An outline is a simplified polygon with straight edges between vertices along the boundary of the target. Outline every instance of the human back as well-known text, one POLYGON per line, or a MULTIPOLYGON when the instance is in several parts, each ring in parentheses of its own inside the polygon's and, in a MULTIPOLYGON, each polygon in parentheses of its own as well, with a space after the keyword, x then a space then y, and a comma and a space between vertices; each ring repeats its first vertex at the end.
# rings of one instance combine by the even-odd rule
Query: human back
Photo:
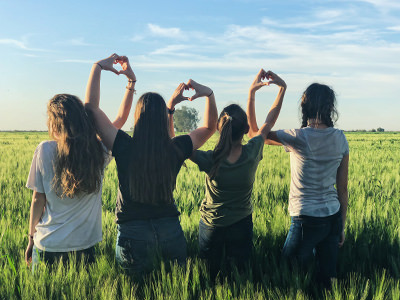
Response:
POLYGON ((289 211, 290 215, 305 215, 317 217, 323 217, 331 215, 339 211, 340 205, 336 188, 335 188, 337 172, 339 166, 343 158, 348 152, 348 143, 342 131, 333 127, 321 128, 306 127, 298 129, 278 131, 277 136, 286 145, 284 149, 290 152, 291 170, 291 181, 289 199, 289 211), (295 143, 289 141, 295 137, 295 143))
POLYGON ((165 102, 158 93, 145 93, 138 100, 135 111, 134 129, 132 137, 122 131, 118 131, 113 147, 113 154, 116 160, 119 182, 119 190, 116 213, 117 223, 138 219, 147 219, 163 217, 173 217, 179 215, 173 197, 176 178, 185 159, 189 157, 194 149, 189 135, 179 136, 171 139, 168 130, 167 110, 165 102))
POLYGON ((258 164, 262 158, 263 139, 257 138, 251 140, 246 144, 242 146, 242 141, 243 135, 247 133, 248 129, 247 118, 246 114, 240 106, 233 104, 224 108, 220 115, 217 128, 220 132, 220 138, 214 149, 209 151, 203 151, 197 150, 191 159, 198 165, 200 170, 206 172, 206 194, 200 208, 201 216, 204 223, 210 226, 228 226, 251 214, 252 212, 251 197, 255 175, 258 164))
POLYGON ((30 241, 27 250, 26 258, 28 263, 31 257, 33 249, 37 249, 33 254, 35 263, 37 252, 43 252, 44 259, 52 253, 65 253, 84 250, 92 247, 102 239, 101 220, 101 197, 103 173, 105 167, 110 160, 110 156, 96 136, 96 131, 93 120, 78 97, 67 94, 57 94, 48 103, 47 109, 49 133, 53 140, 40 143, 34 154, 26 186, 34 191, 31 212, 29 230, 30 241))
POLYGON ((345 237, 344 233, 348 202, 348 193, 347 189, 348 177, 349 147, 344 132, 333 127, 337 117, 335 92, 327 85, 312 83, 304 92, 301 99, 302 124, 300 129, 282 130, 271 132, 268 137, 273 145, 283 145, 286 151, 290 152, 291 178, 288 210, 291 216, 291 225, 282 251, 283 255, 291 260, 295 260, 303 266, 308 266, 315 257, 318 262, 318 275, 316 279, 326 287, 330 287, 332 278, 336 277, 336 266, 339 247, 343 245, 345 237))

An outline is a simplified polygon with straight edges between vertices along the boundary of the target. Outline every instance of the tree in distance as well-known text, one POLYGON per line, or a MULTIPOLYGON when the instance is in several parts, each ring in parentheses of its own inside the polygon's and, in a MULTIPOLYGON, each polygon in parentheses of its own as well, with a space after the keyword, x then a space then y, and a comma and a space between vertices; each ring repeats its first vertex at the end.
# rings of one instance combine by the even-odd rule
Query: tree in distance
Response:
POLYGON ((181 109, 176 109, 174 115, 174 126, 176 131, 179 132, 188 132, 193 130, 196 128, 199 121, 198 112, 195 108, 191 108, 184 106, 183 105, 181 109))
POLYGON ((377 130, 379 132, 384 132, 384 128, 378 127, 377 130))

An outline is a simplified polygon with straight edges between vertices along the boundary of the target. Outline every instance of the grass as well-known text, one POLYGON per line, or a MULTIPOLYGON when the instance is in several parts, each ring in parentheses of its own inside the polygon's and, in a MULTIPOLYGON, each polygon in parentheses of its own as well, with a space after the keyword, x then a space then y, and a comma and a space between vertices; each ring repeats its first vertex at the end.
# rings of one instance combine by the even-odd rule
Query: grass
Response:
MULTIPOLYGON (((280 252, 288 230, 290 221, 287 210, 287 205, 290 180, 289 157, 281 147, 265 146, 264 157, 258 169, 253 195, 254 251, 250 270, 244 274, 233 273, 228 277, 222 276, 214 285, 210 280, 205 266, 197 257, 198 249, 197 240, 200 202, 204 196, 204 176, 192 162, 186 162, 187 168, 183 167, 178 177, 175 198, 181 214, 180 219, 188 244, 188 261, 186 267, 164 264, 143 279, 142 284, 125 275, 116 265, 114 257, 116 233, 117 229, 114 220, 114 212, 118 183, 114 161, 106 170, 103 191, 103 241, 96 246, 97 262, 84 269, 72 259, 68 264, 57 263, 50 268, 41 263, 34 276, 24 263, 24 255, 27 239, 31 193, 25 186, 34 150, 39 142, 48 138, 46 133, 12 133, 0 132, 0 299, 400 299, 400 133, 347 133, 350 149, 349 188, 349 208, 345 244, 340 251, 337 280, 330 291, 317 289, 312 271, 304 273, 296 269, 289 268, 281 258, 280 252)), ((215 143, 216 136, 203 147, 210 150, 215 143)))

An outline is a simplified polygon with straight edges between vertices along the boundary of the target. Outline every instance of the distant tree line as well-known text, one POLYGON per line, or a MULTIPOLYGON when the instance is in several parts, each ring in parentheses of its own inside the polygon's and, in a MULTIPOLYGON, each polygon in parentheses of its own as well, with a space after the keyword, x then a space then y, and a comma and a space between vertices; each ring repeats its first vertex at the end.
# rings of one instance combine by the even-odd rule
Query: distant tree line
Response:
POLYGON ((349 132, 384 132, 385 130, 384 128, 378 127, 379 128, 375 129, 374 128, 370 130, 363 129, 351 130, 346 130, 349 132))

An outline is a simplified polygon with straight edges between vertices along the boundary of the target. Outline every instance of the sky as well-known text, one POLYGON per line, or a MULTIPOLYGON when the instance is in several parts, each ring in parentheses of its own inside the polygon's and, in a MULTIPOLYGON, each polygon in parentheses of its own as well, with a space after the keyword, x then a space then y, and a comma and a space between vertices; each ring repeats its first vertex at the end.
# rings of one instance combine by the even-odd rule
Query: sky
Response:
MULTIPOLYGON (((46 103, 57 93, 71 93, 84 100, 86 84, 93 63, 114 53, 128 56, 137 77, 135 101, 142 93, 151 91, 160 93, 167 102, 179 83, 191 78, 213 89, 219 111, 228 104, 238 103, 245 109, 249 87, 260 68, 273 71, 283 78, 288 86, 280 116, 274 129, 295 128, 300 127, 299 101, 302 93, 310 83, 317 82, 331 86, 337 94, 339 117, 336 126, 344 130, 381 128, 400 131, 400 1, 378 0, 267 1, 263 0, 143 1, 41 1, 0 0, 0 130, 46 130, 46 103)), ((127 83, 126 77, 107 72, 102 73, 100 106, 111 119, 115 117, 127 83)), ((256 113, 259 124, 264 121, 270 107, 278 92, 278 86, 266 86, 256 93, 256 113)), ((180 104, 198 109, 201 117, 204 112, 204 97, 180 104)), ((133 110, 124 128, 129 129, 133 123, 133 110)))

